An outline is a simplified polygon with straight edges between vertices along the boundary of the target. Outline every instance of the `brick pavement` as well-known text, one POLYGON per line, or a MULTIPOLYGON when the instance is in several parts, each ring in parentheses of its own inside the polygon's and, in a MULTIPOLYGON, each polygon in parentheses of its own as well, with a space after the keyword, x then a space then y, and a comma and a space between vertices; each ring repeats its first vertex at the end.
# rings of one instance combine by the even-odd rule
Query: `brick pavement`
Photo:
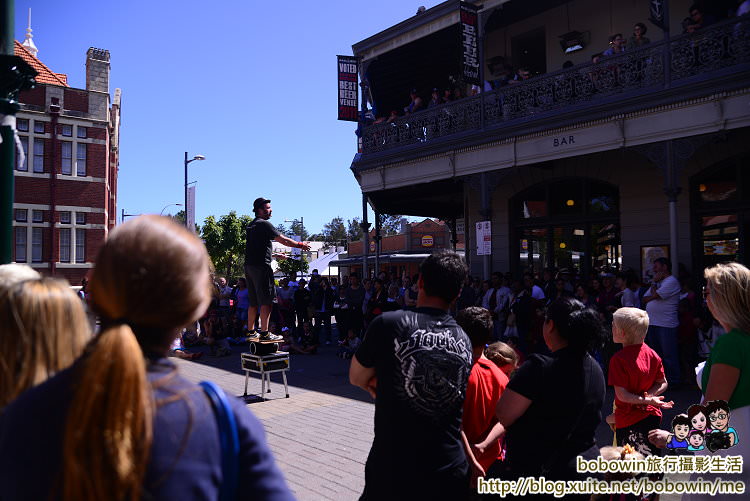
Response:
MULTIPOLYGON (((351 386, 348 381, 349 362, 335 357, 335 347, 323 347, 317 355, 291 355, 290 368, 288 375, 290 399, 285 398, 281 376, 277 374, 272 375, 272 389, 264 403, 255 396, 249 396, 246 400, 250 409, 261 421, 265 428, 269 445, 292 490, 300 500, 356 500, 364 487, 364 466, 373 437, 374 406, 370 397, 362 390, 351 386)), ((230 395, 243 396, 245 377, 240 368, 239 354, 244 350, 234 346, 232 355, 220 358, 211 357, 206 353, 198 362, 175 359, 183 376, 192 381, 211 380, 217 383, 230 395)), ((260 393, 260 379, 254 374, 249 381, 248 393, 260 393)))
MULTIPOLYGON (((336 347, 322 347, 317 355, 292 355, 288 377, 290 398, 285 398, 281 376, 274 373, 271 393, 267 393, 268 400, 262 403, 257 396, 249 396, 246 400, 250 409, 263 423, 271 449, 292 490, 300 500, 356 500, 364 487, 364 466, 373 436, 374 405, 368 394, 348 383, 349 362, 335 357, 336 347)), ((182 374, 191 381, 211 380, 217 383, 230 395, 242 396, 245 377, 240 368, 239 354, 244 350, 234 346, 232 356, 217 358, 206 355, 198 361, 176 360, 182 374)), ((675 408, 665 412, 663 423, 667 427, 673 416, 699 400, 698 390, 677 390, 667 392, 667 398, 675 400, 675 408)), ((612 444, 612 434, 607 425, 603 422, 597 431, 597 439, 600 446, 612 444)), ((260 381, 256 374, 250 378, 248 390, 251 394, 260 392, 260 381)), ((604 417, 612 410, 613 391, 609 387, 603 410, 604 417)))

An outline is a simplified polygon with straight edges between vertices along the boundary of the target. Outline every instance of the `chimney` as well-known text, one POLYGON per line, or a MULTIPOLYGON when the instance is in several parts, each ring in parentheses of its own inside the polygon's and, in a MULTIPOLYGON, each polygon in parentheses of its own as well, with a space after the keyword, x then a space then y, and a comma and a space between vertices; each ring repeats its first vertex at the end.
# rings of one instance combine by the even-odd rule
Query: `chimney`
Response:
POLYGON ((87 52, 86 69, 86 89, 90 91, 97 91, 109 94, 110 52, 107 50, 90 47, 87 52))

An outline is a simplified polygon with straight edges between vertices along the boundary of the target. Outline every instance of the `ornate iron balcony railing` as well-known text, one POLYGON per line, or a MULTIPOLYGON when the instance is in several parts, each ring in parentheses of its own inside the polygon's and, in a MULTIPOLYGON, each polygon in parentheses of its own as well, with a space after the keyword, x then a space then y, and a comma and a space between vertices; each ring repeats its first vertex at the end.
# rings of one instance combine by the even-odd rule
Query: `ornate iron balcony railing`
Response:
POLYGON ((550 117, 574 108, 584 108, 605 102, 615 104, 646 94, 690 85, 697 80, 707 81, 727 78, 726 70, 735 67, 740 71, 747 71, 750 60, 750 15, 709 26, 693 34, 682 35, 603 59, 597 63, 590 63, 536 77, 522 83, 508 85, 498 89, 424 110, 388 123, 372 125, 364 129, 362 136, 362 152, 366 154, 379 152, 416 144, 426 145, 433 140, 468 132, 495 131, 511 125, 528 123, 550 117))

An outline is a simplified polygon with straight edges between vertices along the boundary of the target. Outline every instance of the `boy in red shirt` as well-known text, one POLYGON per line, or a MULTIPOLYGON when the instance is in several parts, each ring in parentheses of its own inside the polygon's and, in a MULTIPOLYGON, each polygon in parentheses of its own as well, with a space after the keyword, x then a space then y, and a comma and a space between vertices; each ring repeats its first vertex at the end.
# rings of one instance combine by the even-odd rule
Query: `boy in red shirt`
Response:
POLYGON ((661 451, 648 441, 648 431, 660 428, 662 408, 672 408, 673 402, 665 402, 663 396, 659 396, 668 388, 661 357, 643 342, 649 325, 648 313, 637 308, 619 308, 613 315, 612 331, 614 343, 622 343, 623 348, 612 357, 609 364, 608 383, 615 388, 615 421, 617 445, 622 446, 628 443, 643 455, 661 455, 661 451))
POLYGON ((482 442, 497 421, 495 414, 496 405, 508 382, 508 377, 490 360, 484 356, 483 351, 493 331, 492 314, 486 309, 478 307, 468 307, 458 313, 456 320, 471 340, 473 355, 473 365, 469 376, 464 404, 461 433, 468 462, 471 467, 471 486, 475 488, 478 476, 487 476, 491 466, 502 458, 501 440, 496 440, 483 450, 472 449, 470 445, 482 442))

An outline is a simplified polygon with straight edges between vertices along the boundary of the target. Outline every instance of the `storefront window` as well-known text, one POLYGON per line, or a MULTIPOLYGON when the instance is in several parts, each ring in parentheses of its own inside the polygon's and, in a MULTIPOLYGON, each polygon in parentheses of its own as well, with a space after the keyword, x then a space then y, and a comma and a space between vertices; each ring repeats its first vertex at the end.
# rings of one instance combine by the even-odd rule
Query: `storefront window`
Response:
POLYGON ((554 180, 534 187, 518 195, 516 205, 519 210, 516 231, 518 238, 519 270, 540 274, 546 267, 565 268, 579 276, 586 276, 593 272, 619 270, 622 264, 619 225, 619 194, 617 188, 608 184, 581 178, 554 180))
POLYGON ((738 219, 736 214, 720 214, 722 215, 706 216, 702 217, 702 242, 704 261, 707 266, 721 262, 734 261, 738 259, 739 241, 739 234, 738 219))
POLYGON ((584 210, 583 197, 583 183, 579 180, 574 180, 570 181, 563 181, 555 184, 550 190, 550 216, 561 216, 582 214, 584 210))
POLYGON ((713 203, 733 201, 737 199, 737 168, 733 165, 729 166, 717 171, 707 178, 698 183, 698 190, 701 202, 709 204, 713 203))
POLYGON ((531 219, 545 217, 547 216, 547 203, 546 186, 542 186, 526 193, 524 197, 521 200, 519 210, 521 219, 531 219))

